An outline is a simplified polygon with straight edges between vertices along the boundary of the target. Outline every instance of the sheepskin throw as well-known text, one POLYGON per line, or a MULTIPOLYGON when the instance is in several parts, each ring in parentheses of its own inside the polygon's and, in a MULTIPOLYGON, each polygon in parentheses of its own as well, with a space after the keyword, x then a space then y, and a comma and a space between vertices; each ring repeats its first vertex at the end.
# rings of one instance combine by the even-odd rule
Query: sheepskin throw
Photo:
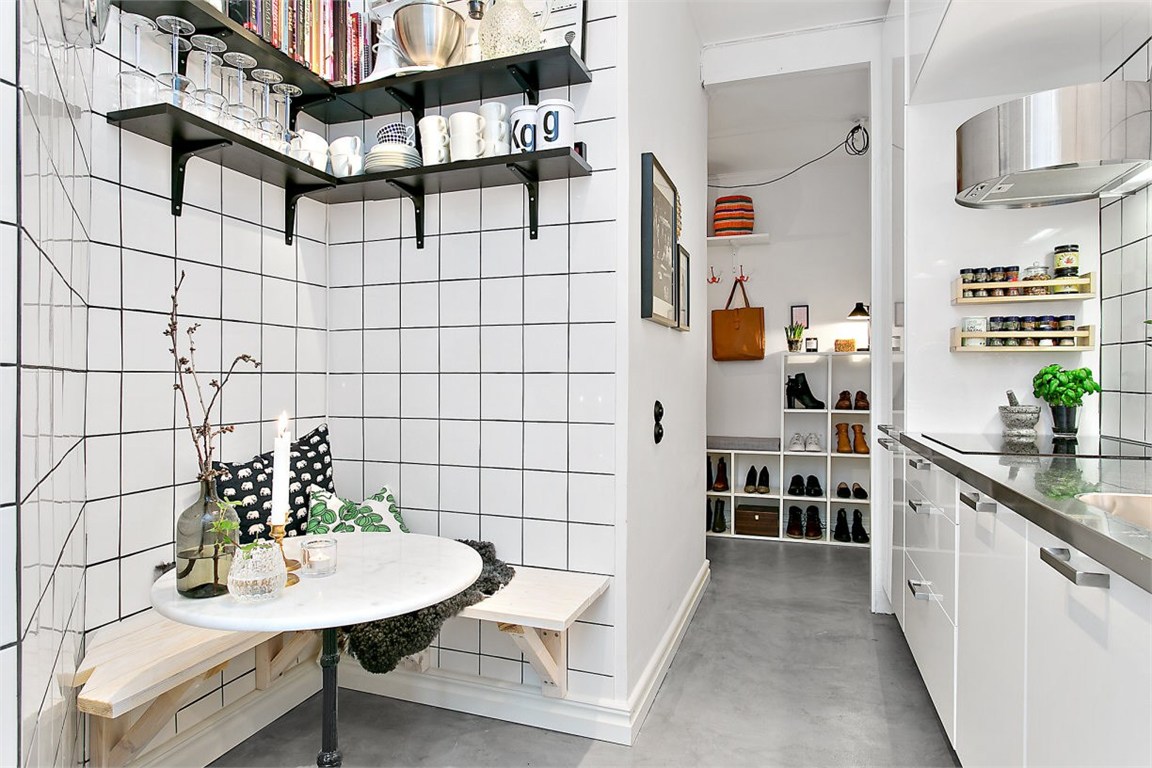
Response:
POLYGON ((497 559, 494 545, 489 542, 461 540, 479 553, 483 561, 482 573, 472 585, 460 593, 440 603, 400 616, 360 624, 344 628, 349 654, 358 661, 365 670, 378 674, 384 674, 393 670, 404 657, 420 652, 429 646, 446 620, 491 595, 510 582, 515 573, 512 567, 497 559))

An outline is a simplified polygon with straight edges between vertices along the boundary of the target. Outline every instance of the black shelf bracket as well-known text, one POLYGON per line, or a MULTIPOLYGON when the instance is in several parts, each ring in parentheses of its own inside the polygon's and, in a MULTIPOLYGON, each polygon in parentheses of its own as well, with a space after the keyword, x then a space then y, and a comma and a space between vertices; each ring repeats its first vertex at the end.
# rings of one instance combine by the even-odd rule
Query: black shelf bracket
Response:
MULTIPOLYGON (((413 126, 414 130, 425 115, 425 108, 423 104, 412 99, 406 94, 391 86, 389 86, 384 89, 387 94, 411 114, 413 121, 413 126)), ((415 147, 418 151, 422 151, 422 146, 419 131, 415 131, 414 137, 415 147)))
POLYGON ((293 242, 297 206, 299 199, 317 191, 332 188, 332 184, 296 184, 289 182, 285 187, 285 243, 290 246, 293 242))
POLYGON ((173 216, 181 216, 185 179, 185 170, 188 160, 195 156, 214 149, 231 146, 232 142, 225 139, 197 141, 182 141, 174 138, 171 148, 171 212, 173 216))
POLYGON ((507 68, 509 74, 522 90, 527 98, 530 104, 535 105, 539 103, 539 87, 525 71, 516 65, 509 65, 507 68))
POLYGON ((414 208, 416 243, 417 249, 424 249, 424 235, 425 213, 424 209, 425 197, 424 192, 409 185, 392 179, 387 179, 386 183, 411 200, 414 208))
POLYGON ((288 129, 294 131, 296 128, 297 119, 300 112, 305 108, 319 104, 330 102, 336 100, 334 93, 310 97, 298 97, 292 101, 290 111, 288 129))
POLYGON ((539 216, 538 212, 539 200, 539 185, 538 176, 516 164, 511 163, 506 166, 513 174, 519 178, 524 185, 528 195, 530 240, 538 240, 539 216))

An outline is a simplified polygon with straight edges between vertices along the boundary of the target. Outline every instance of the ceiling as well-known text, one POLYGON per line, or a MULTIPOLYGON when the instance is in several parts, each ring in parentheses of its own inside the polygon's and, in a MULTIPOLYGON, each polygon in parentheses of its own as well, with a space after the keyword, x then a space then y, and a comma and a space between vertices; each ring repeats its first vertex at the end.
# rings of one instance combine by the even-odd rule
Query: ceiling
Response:
MULTIPOLYGON (((855 119, 869 115, 869 70, 863 65, 772 76, 716 86, 708 88, 709 106, 708 172, 710 177, 766 170, 789 170, 825 152, 843 139, 855 119)), ((839 151, 825 159, 823 163, 850 162, 856 159, 839 151)))
POLYGON ((688 0, 689 9, 702 43, 706 45, 774 35, 803 29, 840 24, 885 16, 890 0, 688 0))

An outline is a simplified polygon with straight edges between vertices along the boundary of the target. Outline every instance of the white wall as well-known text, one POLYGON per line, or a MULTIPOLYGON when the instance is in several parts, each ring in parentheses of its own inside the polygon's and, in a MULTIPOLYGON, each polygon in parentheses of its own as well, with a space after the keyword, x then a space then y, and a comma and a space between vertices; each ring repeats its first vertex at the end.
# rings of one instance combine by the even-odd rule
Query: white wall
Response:
MULTIPOLYGON (((1022 267, 1044 259, 1058 243, 1080 243, 1082 273, 1099 269, 1099 205, 1094 201, 1045 208, 1006 210, 970 210, 955 203, 955 128, 966 119, 1012 97, 1006 96, 907 107, 906 134, 907 182, 906 426, 910 431, 1001 432, 997 406, 1006 403, 1004 391, 1013 388, 1023 403, 1031 403, 1031 378, 1040 367, 1054 361, 1068 367, 1088 366, 1099 371, 1099 353, 1007 354, 967 354, 949 352, 949 330, 968 315, 1038 314, 1077 314, 1077 324, 1098 324, 1099 312, 1096 301, 1028 304, 1027 311, 1008 305, 951 306, 952 283, 961 267, 1017 264, 1022 267)), ((1099 398, 1087 398, 1081 418, 1081 431, 1096 433, 1099 398)), ((1040 428, 1051 431, 1047 415, 1040 421, 1040 428)))
MULTIPOLYGON (((781 436, 780 411, 782 380, 780 374, 781 357, 787 347, 783 328, 790 320, 790 305, 808 304, 811 325, 806 335, 818 338, 820 351, 832 351, 835 338, 852 338, 864 347, 868 323, 845 320, 856 302, 870 303, 871 228, 870 223, 870 157, 833 156, 775 184, 739 190, 709 190, 708 219, 716 197, 725 194, 747 194, 754 199, 757 232, 769 232, 771 243, 740 248, 734 256, 730 245, 713 246, 707 250, 708 262, 722 281, 708 286, 708 310, 723 308, 741 264, 749 279, 745 287, 753 304, 765 308, 766 357, 763 361, 719 362, 712 360, 709 337, 707 426, 709 435, 742 436, 781 436)), ((715 179, 715 183, 727 184, 770 179, 794 169, 786 168, 715 179)), ((843 137, 852 126, 847 122, 841 127, 828 128, 828 147, 843 137)), ((836 394, 822 391, 816 397, 835 399, 836 394)), ((743 306, 739 290, 732 306, 743 306)))
POLYGON ((684 1, 628 4, 627 36, 628 150, 622 156, 628 193, 627 302, 627 409, 620 422, 627 432, 627 677, 630 694, 653 662, 653 655, 705 561, 701 488, 704 484, 705 337, 709 333, 704 298, 705 246, 706 105, 698 70, 699 44, 684 1), (683 229, 681 241, 692 257, 692 330, 685 334, 639 318, 639 266, 640 154, 652 151, 675 183, 682 199, 683 229), (653 445, 652 407, 657 398, 665 404, 665 437, 661 445, 653 445))

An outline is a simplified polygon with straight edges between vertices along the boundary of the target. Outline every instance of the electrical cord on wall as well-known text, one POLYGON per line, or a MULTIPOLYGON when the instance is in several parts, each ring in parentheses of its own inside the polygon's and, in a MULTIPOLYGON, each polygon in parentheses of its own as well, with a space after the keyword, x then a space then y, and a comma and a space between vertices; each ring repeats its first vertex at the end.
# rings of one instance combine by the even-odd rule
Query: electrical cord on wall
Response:
POLYGON ((826 158, 842 148, 849 156, 862 156, 867 153, 870 145, 870 138, 867 129, 861 124, 857 124, 849 131, 844 140, 825 153, 803 164, 782 176, 766 181, 734 185, 727 185, 709 184, 708 187, 714 189, 739 189, 766 186, 790 177, 804 168, 826 158))

